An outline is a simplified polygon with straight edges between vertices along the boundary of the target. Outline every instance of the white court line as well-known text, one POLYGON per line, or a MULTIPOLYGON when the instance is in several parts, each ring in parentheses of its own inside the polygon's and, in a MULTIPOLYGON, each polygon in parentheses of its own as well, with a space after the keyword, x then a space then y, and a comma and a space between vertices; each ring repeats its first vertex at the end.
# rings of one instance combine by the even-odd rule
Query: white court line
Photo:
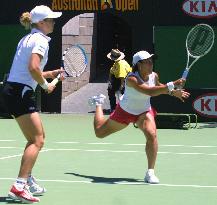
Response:
POLYGON ((182 184, 149 184, 141 182, 117 182, 114 184, 125 185, 141 185, 145 184, 151 186, 158 186, 173 187, 183 187, 198 188, 217 188, 217 186, 213 185, 214 186, 206 185, 192 185, 188 184, 190 185, 182 184))
MULTIPOLYGON (((119 185, 140 185, 155 186, 172 187, 181 187, 198 188, 217 188, 217 185, 198 185, 192 184, 194 185, 188 184, 155 184, 149 184, 142 182, 114 182, 114 184, 119 185)), ((49 180, 37 179, 37 181, 44 182, 49 182, 66 183, 76 183, 93 184, 105 184, 107 183, 101 182, 95 182, 84 180, 53 180, 49 180)), ((15 178, 0 178, 0 180, 13 180, 14 182, 15 178)))
POLYGON ((103 143, 88 143, 86 144, 93 145, 105 145, 116 144, 114 143, 105 143, 101 142, 103 143))
POLYGON ((139 151, 131 151, 127 150, 129 151, 121 150, 83 150, 81 151, 94 152, 107 152, 120 153, 130 153, 135 152, 133 153, 137 152, 141 152, 139 151))
POLYGON ((0 160, 8 159, 22 156, 24 154, 22 153, 23 154, 13 155, 4 157, 0 157, 0 160))
MULTIPOLYGON (((206 146, 200 145, 202 146, 198 145, 191 145, 193 146, 189 145, 159 145, 159 147, 183 147, 198 148, 216 148, 217 146, 212 146, 214 145, 210 146, 208 145, 206 146)), ((145 146, 145 144, 124 144, 122 145, 129 146, 145 146)))
POLYGON ((145 146, 147 144, 123 144, 121 145, 128 146, 145 146))
POLYGON ((60 144, 79 144, 81 142, 55 142, 53 143, 60 144))
MULTIPOLYGON (((75 151, 92 152, 102 152, 119 153, 140 153, 144 154, 144 151, 132 150, 109 150, 93 149, 94 150, 89 149, 87 150, 83 149, 65 148, 48 148, 45 150, 43 150, 39 152, 56 151, 75 151)), ((159 151, 158 154, 166 154, 183 155, 200 155, 213 156, 217 156, 217 153, 211 153, 211 154, 195 152, 169 152, 159 151)), ((0 160, 5 159, 7 159, 22 156, 22 154, 18 154, 18 155, 7 156, 5 157, 1 157, 0 160)), ((15 147, 0 147, 0 149, 3 148, 2 149, 6 148, 7 149, 22 149, 24 148, 15 147)))
POLYGON ((52 149, 48 149, 48 151, 80 151, 82 149, 69 149, 65 148, 67 149, 61 148, 54 149, 50 148, 52 149))
POLYGON ((25 148, 17 147, 0 147, 0 149, 23 149, 25 148))
MULTIPOLYGON (((0 160, 9 159, 19 157, 23 155, 23 153, 21 154, 13 155, 2 157, 0 157, 0 160)), ((39 151, 41 152, 46 152, 50 150, 48 149, 44 150, 39 151)))
MULTIPOLYGON (((48 148, 39 152, 57 151, 73 151, 90 152, 102 152, 119 153, 140 153, 144 154, 144 151, 132 150, 112 150, 90 149, 84 150, 86 149, 79 149, 67 148, 69 149, 61 148, 48 148)), ((209 154, 200 152, 169 152, 159 151, 158 154, 165 154, 182 155, 200 155, 213 156, 217 156, 217 153, 213 153, 209 154)), ((8 159, 18 157, 23 155, 24 154, 20 154, 16 155, 13 155, 4 157, 0 157, 0 160, 4 159, 8 159)), ((13 149, 22 149, 24 148, 14 147, 0 147, 0 148, 13 149)))
MULTIPOLYGON (((56 149, 48 149, 48 151, 74 151, 91 152, 102 152, 119 153, 140 153, 144 154, 144 151, 130 150, 103 150, 97 149, 97 150, 95 149, 91 150, 87 149, 89 150, 81 149, 63 149, 60 148, 56 149)), ((217 154, 217 153, 213 153, 209 154, 205 153, 195 153, 197 152, 193 153, 195 152, 190 153, 180 152, 163 152, 159 151, 158 154, 166 154, 183 155, 201 155, 212 156, 216 156, 217 154)))
MULTIPOLYGON (((68 141, 65 141, 61 142, 55 142, 53 143, 60 144, 80 144, 97 145, 113 145, 117 144, 115 145, 128 146, 144 146, 147 144, 120 144, 109 142, 104 142, 106 143, 100 142, 85 143, 79 142, 68 141)), ((200 148, 216 148, 217 146, 213 145, 185 145, 171 144, 168 144, 164 145, 159 145, 159 147, 183 147, 200 148)))
POLYGON ((0 142, 12 142, 17 140, 0 140, 0 142))

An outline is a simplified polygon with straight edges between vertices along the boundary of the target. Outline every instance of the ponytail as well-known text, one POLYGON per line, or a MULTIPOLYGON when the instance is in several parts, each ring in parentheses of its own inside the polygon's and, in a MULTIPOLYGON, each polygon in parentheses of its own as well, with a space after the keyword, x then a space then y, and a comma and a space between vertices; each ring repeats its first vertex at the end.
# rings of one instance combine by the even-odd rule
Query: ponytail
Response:
POLYGON ((25 12, 21 15, 20 20, 20 22, 22 26, 25 26, 23 27, 27 30, 31 29, 31 16, 29 12, 25 12))

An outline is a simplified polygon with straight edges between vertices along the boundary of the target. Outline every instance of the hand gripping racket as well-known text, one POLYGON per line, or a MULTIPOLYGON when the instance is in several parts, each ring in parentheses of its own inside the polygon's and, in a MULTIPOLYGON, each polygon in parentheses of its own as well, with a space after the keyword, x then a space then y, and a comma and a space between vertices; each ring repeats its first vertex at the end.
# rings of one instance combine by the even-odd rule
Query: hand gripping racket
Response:
POLYGON ((206 24, 199 24, 195 26, 189 31, 186 40, 187 62, 186 67, 182 75, 182 78, 185 79, 187 78, 190 68, 194 65, 196 61, 207 54, 211 49, 214 43, 214 41, 215 35, 213 30, 212 27, 206 24), (190 62, 191 59, 191 64, 190 62))
MULTIPOLYGON (((64 52, 62 56, 62 66, 64 70, 64 76, 67 77, 79 77, 85 70, 87 66, 88 60, 87 61, 87 56, 83 48, 79 45, 75 45, 68 47, 64 52)), ((60 73, 51 83, 55 86, 58 82, 61 76, 60 73)))

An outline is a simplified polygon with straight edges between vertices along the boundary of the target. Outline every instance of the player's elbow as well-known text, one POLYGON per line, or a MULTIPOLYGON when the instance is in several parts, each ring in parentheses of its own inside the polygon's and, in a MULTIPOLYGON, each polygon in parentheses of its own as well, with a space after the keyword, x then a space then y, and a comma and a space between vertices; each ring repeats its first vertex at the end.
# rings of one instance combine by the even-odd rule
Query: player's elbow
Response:
POLYGON ((32 74, 36 73, 38 70, 39 69, 35 66, 30 64, 29 67, 29 72, 32 74))

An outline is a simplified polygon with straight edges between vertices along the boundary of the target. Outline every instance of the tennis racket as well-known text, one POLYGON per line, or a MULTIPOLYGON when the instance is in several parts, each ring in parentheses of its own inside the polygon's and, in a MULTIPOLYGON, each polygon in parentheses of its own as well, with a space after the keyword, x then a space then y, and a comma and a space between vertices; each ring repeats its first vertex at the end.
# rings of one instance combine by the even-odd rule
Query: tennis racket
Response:
MULTIPOLYGON (((74 45, 69 47, 64 51, 64 52, 62 56, 62 66, 64 70, 64 77, 79 77, 85 70, 87 66, 88 60, 87 61, 87 56, 84 49, 79 45, 74 45)), ((58 82, 61 76, 60 73, 51 83, 55 86, 58 82)))
POLYGON ((206 24, 198 24, 192 28, 189 32, 186 39, 186 40, 187 62, 186 67, 182 75, 182 79, 186 79, 190 70, 190 69, 195 63, 198 60, 202 57, 206 55, 211 49, 214 43, 214 41, 215 35, 213 30, 212 27, 206 24), (190 62, 191 60, 191 64, 190 62))

